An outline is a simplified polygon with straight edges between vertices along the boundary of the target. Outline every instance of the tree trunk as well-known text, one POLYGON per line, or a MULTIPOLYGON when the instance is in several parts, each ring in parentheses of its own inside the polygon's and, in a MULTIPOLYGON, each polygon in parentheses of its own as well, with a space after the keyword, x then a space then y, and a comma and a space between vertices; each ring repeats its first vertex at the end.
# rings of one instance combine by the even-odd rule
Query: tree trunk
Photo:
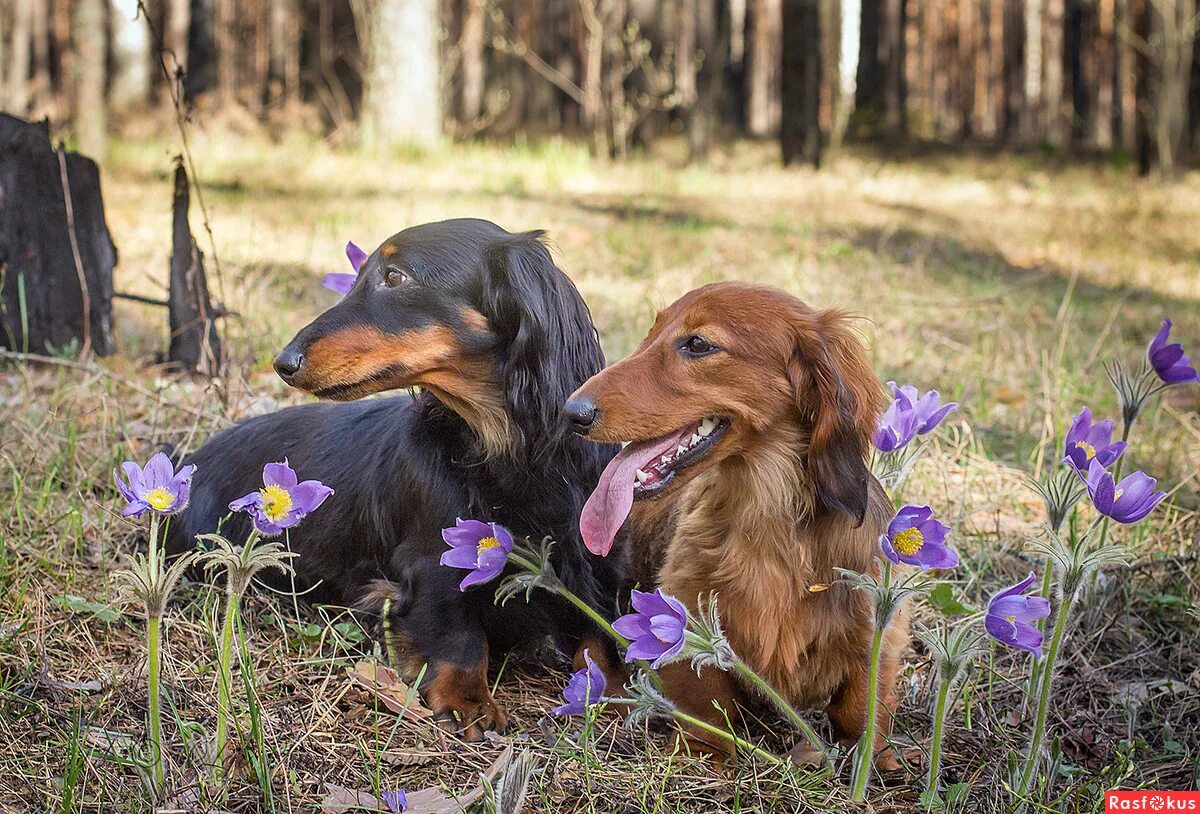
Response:
POLYGON ((115 68, 110 91, 110 101, 114 110, 125 110, 145 105, 149 99, 151 83, 150 78, 150 40, 146 21, 138 16, 138 0, 115 0, 113 7, 113 43, 115 68))
POLYGON ((893 138, 902 135, 907 128, 906 109, 907 104, 905 74, 905 25, 907 14, 907 0, 885 0, 883 35, 881 42, 880 66, 883 72, 883 103, 885 132, 893 138))
POLYGON ((1022 0, 1003 0, 1005 17, 1003 52, 1004 113, 1001 134, 1005 143, 1010 144, 1020 141, 1022 124, 1027 109, 1026 86, 1024 81, 1025 37, 1025 20, 1023 15, 1022 0))
POLYGON ((749 48, 747 68, 747 131, 753 136, 769 136, 777 130, 779 121, 779 74, 781 41, 780 32, 781 0, 753 0, 750 18, 749 48))
POLYGON ((1135 8, 1140 0, 1116 0, 1117 32, 1116 99, 1117 131, 1121 148, 1131 154, 1137 150, 1137 95, 1139 67, 1139 57, 1132 43, 1139 16, 1135 8))
POLYGON ((214 13, 213 28, 216 56, 217 91, 219 104, 224 105, 234 101, 236 92, 238 55, 245 47, 235 31, 235 21, 237 16, 236 0, 214 0, 214 13))
POLYGON ((721 95, 723 59, 719 0, 696 0, 696 56, 699 61, 696 77, 696 99, 689 114, 687 125, 690 161, 700 161, 707 158, 713 141, 721 95))
POLYGON ((216 314, 209 295, 202 254, 190 231, 188 215, 190 203, 190 185, 181 160, 175 167, 173 201, 172 250, 169 266, 169 318, 170 336, 167 360, 183 370, 217 376, 221 370, 223 358, 222 344, 215 324, 216 314))
POLYGON ((1114 0, 1098 0, 1097 11, 1097 35, 1095 47, 1095 67, 1096 81, 1095 110, 1092 119, 1092 143, 1101 150, 1110 150, 1113 145, 1114 93, 1115 75, 1114 44, 1115 16, 1114 0))
POLYGON ((974 124, 976 89, 976 28, 981 22, 974 6, 980 0, 958 0, 957 53, 958 59, 955 69, 958 77, 959 89, 958 97, 959 125, 958 139, 967 141, 977 133, 974 124))
POLYGON ((6 109, 19 116, 26 115, 29 100, 28 87, 34 6, 34 0, 13 0, 12 11, 12 28, 9 48, 6 78, 8 82, 6 97, 6 109))
POLYGON ((269 3, 270 47, 270 61, 268 71, 268 100, 274 104, 284 106, 296 100, 298 92, 301 20, 296 0, 273 0, 269 3))
POLYGON ((484 0, 463 0, 464 4, 460 42, 462 80, 460 118, 463 125, 468 125, 481 115, 483 99, 485 62, 484 41, 485 21, 484 14, 484 0))
MULTIPOLYGON (((1142 49, 1137 49, 1134 110, 1135 146, 1138 174, 1142 176, 1149 175, 1154 165, 1154 141, 1151 134, 1152 112, 1153 104, 1150 60, 1142 49)), ((1150 40, 1152 25, 1152 0, 1131 0, 1131 12, 1133 16, 1134 36, 1147 44, 1150 40)))
POLYGON ((882 92, 879 56, 883 5, 886 0, 862 0, 861 7, 859 39, 859 57, 856 75, 855 108, 858 117, 869 131, 877 130, 878 120, 871 121, 872 117, 878 117, 882 92))
POLYGON ((102 34, 106 28, 106 0, 75 0, 75 15, 76 73, 73 79, 77 88, 73 124, 81 151, 94 159, 98 163, 102 163, 106 152, 107 108, 105 96, 106 78, 106 65, 105 38, 102 34))
POLYGON ((183 78, 188 69, 188 49, 191 18, 190 0, 165 0, 166 20, 164 31, 164 47, 167 53, 164 57, 168 72, 171 77, 170 85, 164 88, 165 95, 163 101, 168 105, 172 103, 172 94, 177 94, 181 101, 184 93, 183 78))
POLYGON ((50 10, 47 0, 33 0, 32 9, 32 41, 33 81, 30 94, 34 119, 41 118, 49 115, 52 101, 50 18, 50 10))
POLYGON ((697 0, 677 0, 677 46, 675 62, 675 87, 681 111, 685 118, 690 116, 690 111, 696 100, 696 76, 697 4, 697 0))
POLYGON ((784 0, 782 18, 781 104, 782 108, 780 135, 782 157, 785 166, 803 162, 819 168, 821 162, 822 136, 820 129, 821 69, 821 54, 820 7, 819 0, 784 0))
POLYGON ((99 175, 95 163, 81 155, 53 150, 45 123, 33 124, 0 113, 0 269, 0 347, 37 353, 90 352, 100 355, 112 354, 112 277, 117 255, 105 222, 99 175))
POLYGON ((1043 55, 1043 0, 1025 0, 1025 57, 1024 61, 1025 105, 1022 128, 1024 140, 1029 144, 1038 141, 1043 115, 1043 86, 1042 77, 1043 55))
POLYGON ((442 114, 440 96, 440 58, 438 46, 438 0, 372 0, 367 37, 362 124, 363 145, 370 149, 387 149, 398 145, 433 146, 440 141, 442 114))
POLYGON ((1065 11, 1064 0, 1045 0, 1045 16, 1044 65, 1045 84, 1044 88, 1045 114, 1044 141, 1052 146, 1064 146, 1066 137, 1066 119, 1064 109, 1064 43, 1065 11))

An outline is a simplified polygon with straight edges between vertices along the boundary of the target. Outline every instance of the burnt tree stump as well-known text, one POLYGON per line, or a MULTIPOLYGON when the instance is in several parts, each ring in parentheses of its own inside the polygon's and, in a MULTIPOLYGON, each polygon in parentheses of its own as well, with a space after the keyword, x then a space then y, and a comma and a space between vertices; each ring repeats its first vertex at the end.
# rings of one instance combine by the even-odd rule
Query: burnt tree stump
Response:
POLYGON ((47 122, 33 123, 0 113, 0 347, 37 353, 62 353, 73 348, 105 356, 113 352, 112 323, 113 272, 118 255, 106 225, 97 164, 84 156, 52 148, 47 122))
POLYGON ((169 268, 169 312, 170 340, 167 362, 180 369, 218 376, 222 366, 222 344, 214 322, 220 313, 211 302, 204 269, 203 254, 198 247, 189 227, 190 187, 187 175, 181 161, 177 161, 174 176, 172 253, 169 268))

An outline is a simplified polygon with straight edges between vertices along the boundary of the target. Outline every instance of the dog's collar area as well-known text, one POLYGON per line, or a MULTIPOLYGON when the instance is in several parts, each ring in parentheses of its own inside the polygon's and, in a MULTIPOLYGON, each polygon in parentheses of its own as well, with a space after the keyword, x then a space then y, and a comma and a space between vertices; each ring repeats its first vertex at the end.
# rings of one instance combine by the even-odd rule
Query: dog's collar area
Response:
POLYGON ((645 465, 635 471, 634 499, 650 497, 662 492, 673 480, 676 473, 699 460, 713 448, 730 426, 730 419, 723 417, 707 417, 696 424, 689 435, 683 438, 675 449, 667 451, 656 460, 645 465))

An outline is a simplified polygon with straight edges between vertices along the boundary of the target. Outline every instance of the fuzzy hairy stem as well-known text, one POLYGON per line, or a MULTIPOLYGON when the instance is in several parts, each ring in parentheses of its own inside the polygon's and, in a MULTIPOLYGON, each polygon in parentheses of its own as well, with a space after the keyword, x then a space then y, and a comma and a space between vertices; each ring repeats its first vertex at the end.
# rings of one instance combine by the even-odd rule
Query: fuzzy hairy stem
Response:
POLYGON ((160 794, 165 788, 165 769, 162 745, 161 696, 160 675, 161 617, 151 616, 147 621, 149 735, 150 739, 151 765, 151 774, 156 794, 160 794))
POLYGON ((1044 741, 1053 676, 1059 649, 1063 638, 1067 620, 1074 603, 1074 594, 1065 592, 1056 616, 1050 643, 1042 668, 1041 684, 1036 715, 1026 762, 1017 790, 1018 797, 1024 800, 1028 796, 1040 757, 1042 746, 1044 741))
POLYGON ((935 795, 940 794, 940 766, 946 713, 951 682, 947 677, 943 676, 940 682, 935 707, 935 714, 931 738, 929 766, 926 784, 926 791, 935 795))
POLYGON ((217 713, 214 770, 214 780, 219 786, 224 780, 225 755, 231 710, 232 655, 235 626, 240 604, 240 595, 229 591, 225 607, 218 660, 217 713))
MULTIPOLYGON (((851 790, 851 799, 856 802, 862 802, 865 798, 874 752, 874 745, 876 730, 876 716, 878 700, 878 685, 879 667, 885 624, 876 624, 873 636, 868 675, 867 699, 865 728, 856 751, 851 790)), ((890 560, 884 559, 881 584, 885 594, 890 586, 892 567, 890 560)))

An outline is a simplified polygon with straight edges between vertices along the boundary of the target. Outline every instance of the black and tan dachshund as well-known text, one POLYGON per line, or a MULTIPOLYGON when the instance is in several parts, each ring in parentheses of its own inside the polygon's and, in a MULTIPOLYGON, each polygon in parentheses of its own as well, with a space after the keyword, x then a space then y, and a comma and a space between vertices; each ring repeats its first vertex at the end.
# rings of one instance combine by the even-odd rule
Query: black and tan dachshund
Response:
POLYGON ((217 435, 187 460, 197 465, 190 506, 171 530, 171 549, 191 549, 195 536, 218 528, 233 541, 244 539, 250 528, 244 515, 227 517, 230 500, 259 488, 263 464, 287 458, 301 478, 321 480, 336 494, 290 533, 299 589, 310 599, 361 608, 389 596, 388 626, 405 655, 401 669, 411 675, 420 664, 428 664, 422 689, 426 702, 443 721, 454 720, 466 739, 479 739, 485 729, 502 729, 506 718, 488 691, 488 654, 550 633, 592 653, 615 665, 615 652, 582 615, 543 590, 498 609, 493 602, 494 583, 460 592, 461 572, 438 564, 445 546, 439 533, 460 517, 502 523, 518 537, 555 539, 553 564, 561 580, 593 606, 613 613, 622 576, 618 557, 595 558, 585 550, 577 528, 580 510, 615 448, 593 445, 569 432, 558 412, 568 396, 605 365, 590 313, 571 281, 555 265, 539 233, 512 234, 485 220, 462 219, 411 227, 388 239, 366 260, 350 293, 300 332, 275 360, 275 369, 287 383, 325 399, 347 401, 385 390, 420 388, 408 395, 338 404, 312 403, 248 420, 217 435))

